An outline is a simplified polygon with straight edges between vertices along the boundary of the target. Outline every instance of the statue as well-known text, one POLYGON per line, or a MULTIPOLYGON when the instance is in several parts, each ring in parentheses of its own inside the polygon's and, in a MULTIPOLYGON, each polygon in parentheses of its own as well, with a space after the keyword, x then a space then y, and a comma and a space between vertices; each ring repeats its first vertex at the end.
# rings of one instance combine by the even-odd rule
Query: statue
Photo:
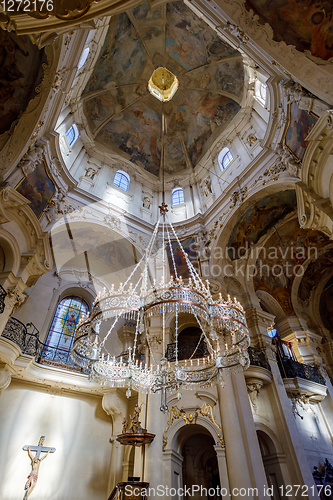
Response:
POLYGON ((124 418, 122 424, 122 432, 124 435, 127 431, 128 427, 128 423, 126 419, 127 418, 124 418))
POLYGON ((85 177, 87 178, 91 178, 89 179, 93 180, 97 172, 97 170, 91 167, 85 169, 85 177))
POLYGON ((25 176, 26 176, 33 172, 35 169, 38 163, 42 160, 43 156, 43 150, 41 146, 35 145, 35 146, 28 150, 22 158, 20 162, 19 161, 19 166, 22 170, 25 176))
POLYGON ((150 209, 151 203, 151 201, 149 197, 147 195, 145 198, 144 196, 143 203, 143 207, 147 209, 150 209))
POLYGON ((23 448, 24 451, 28 451, 28 455, 30 459, 32 468, 25 485, 25 494, 22 500, 26 500, 30 495, 35 487, 37 482, 39 469, 41 461, 47 457, 49 453, 53 453, 57 450, 54 448, 44 447, 43 444, 44 444, 45 436, 41 436, 41 437, 37 446, 29 446, 25 445, 23 448), (46 453, 41 459, 40 457, 40 453, 46 453), (31 451, 36 452, 34 457, 31 452, 31 451))
POLYGON ((139 417, 141 410, 141 405, 140 407, 137 403, 135 406, 135 409, 133 417, 130 415, 131 420, 132 420, 131 424, 131 429, 134 434, 138 433, 138 432, 141 428, 141 423, 139 420, 140 417, 139 417))

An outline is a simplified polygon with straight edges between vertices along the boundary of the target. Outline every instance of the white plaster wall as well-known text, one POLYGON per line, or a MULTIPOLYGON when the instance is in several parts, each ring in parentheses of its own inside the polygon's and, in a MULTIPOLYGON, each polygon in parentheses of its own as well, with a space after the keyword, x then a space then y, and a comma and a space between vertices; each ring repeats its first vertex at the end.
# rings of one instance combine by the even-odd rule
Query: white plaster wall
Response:
POLYGON ((7 390, 2 392, 0 398, 0 499, 5 500, 16 500, 23 497, 25 481, 31 469, 28 454, 21 449, 25 445, 36 445, 41 435, 46 435, 45 446, 52 446, 56 448, 56 452, 50 455, 41 463, 38 481, 33 494, 34 500, 50 499, 55 500, 105 500, 107 496, 107 488, 111 451, 110 437, 112 433, 111 418, 106 415, 101 406, 101 398, 81 395, 53 395, 36 387, 30 386, 14 381, 7 390))

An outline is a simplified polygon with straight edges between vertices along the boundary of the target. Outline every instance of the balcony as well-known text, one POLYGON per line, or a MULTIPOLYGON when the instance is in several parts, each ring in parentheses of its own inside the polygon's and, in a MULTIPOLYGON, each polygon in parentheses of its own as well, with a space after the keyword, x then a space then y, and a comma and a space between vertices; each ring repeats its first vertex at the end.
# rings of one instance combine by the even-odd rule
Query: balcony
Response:
POLYGON ((325 380, 320 374, 316 367, 300 363, 291 358, 284 358, 278 357, 278 364, 283 381, 287 392, 291 393, 296 396, 305 396, 309 398, 310 402, 320 402, 325 398, 327 391, 325 380))
POLYGON ((271 368, 266 356, 265 352, 261 349, 253 347, 249 347, 248 352, 250 360, 250 364, 249 368, 245 372, 245 377, 248 383, 252 382, 256 383, 260 382, 265 384, 270 383, 272 379, 271 368))
POLYGON ((46 345, 39 340, 39 333, 35 326, 31 323, 25 325, 17 319, 13 317, 9 319, 1 336, 9 340, 19 347, 22 353, 33 357, 37 363, 61 368, 67 370, 83 373, 89 373, 73 363, 70 357, 70 351, 65 349, 46 345))
MULTIPOLYGON (((197 339, 192 341, 182 342, 178 342, 178 360, 194 359, 203 358, 209 356, 209 352, 205 340, 201 340, 199 345, 197 339)), ((167 345, 166 358, 169 362, 176 362, 176 343, 172 343, 167 345)))

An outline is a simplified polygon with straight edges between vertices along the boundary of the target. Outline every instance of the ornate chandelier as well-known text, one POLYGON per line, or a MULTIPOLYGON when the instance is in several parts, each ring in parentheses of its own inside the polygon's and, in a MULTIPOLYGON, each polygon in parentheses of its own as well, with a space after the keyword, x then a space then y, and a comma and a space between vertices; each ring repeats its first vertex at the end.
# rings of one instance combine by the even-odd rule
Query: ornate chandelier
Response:
MULTIPOLYGON (((220 295, 218 300, 214 300, 211 294, 209 281, 203 282, 182 245, 170 221, 167 221, 167 206, 164 201, 164 167, 163 170, 163 201, 160 207, 160 219, 156 224, 150 241, 144 254, 124 284, 120 284, 117 290, 112 286, 97 295, 89 315, 81 320, 77 327, 71 354, 73 361, 80 366, 90 370, 90 379, 105 386, 126 388, 128 398, 132 389, 139 392, 161 394, 161 411, 167 412, 167 393, 177 391, 180 398, 180 389, 194 389, 223 383, 223 373, 246 369, 249 365, 248 348, 250 341, 243 308, 237 300, 220 295), (178 334, 179 314, 190 314, 202 331, 197 345, 189 359, 179 360, 178 334), (113 356, 106 347, 107 339, 114 334, 116 325, 120 319, 131 320, 135 325, 134 344, 125 355, 113 356), (167 317, 170 313, 175 319, 175 356, 171 362, 166 359, 166 329, 167 317), (153 317, 159 317, 162 331, 162 354, 157 355, 151 347, 151 339, 149 328, 153 317), (188 279, 183 279, 178 273, 171 241, 171 237, 176 240, 187 269, 188 279), (153 251, 158 247, 161 253, 162 269, 159 276, 155 275, 159 280, 158 285, 155 279, 150 279, 150 263, 153 251), (138 344, 145 340, 147 344, 145 359, 139 360, 138 344), (194 357, 202 340, 206 345, 208 354, 202 357, 194 357), (167 249, 172 259, 173 276, 167 270, 167 249), (101 323, 112 323, 105 336, 100 333, 101 323), (131 284, 131 279, 140 274, 135 284, 131 284)), ((162 113, 163 161, 164 166, 164 117, 162 113)))
POLYGON ((109 290, 106 289, 96 297, 91 313, 78 324, 71 355, 73 361, 82 367, 90 369, 90 379, 107 386, 126 388, 129 397, 131 389, 146 393, 161 392, 161 411, 167 411, 166 397, 168 392, 211 386, 216 383, 223 383, 223 374, 233 370, 246 369, 249 364, 247 349, 250 342, 243 308, 236 299, 224 298, 220 295, 218 300, 213 300, 208 280, 204 283, 188 257, 171 223, 165 223, 165 212, 162 211, 162 236, 163 270, 160 283, 148 286, 149 266, 152 250, 155 245, 161 221, 157 223, 146 252, 125 283, 116 290, 113 285, 109 290), (204 357, 194 359, 195 350, 190 359, 178 360, 178 322, 180 313, 187 313, 194 317, 202 332, 197 347, 204 339, 209 354, 204 357), (175 337, 176 343, 175 360, 170 362, 163 356, 157 361, 150 346, 149 323, 152 317, 157 316, 161 317, 162 329, 162 353, 166 352, 166 316, 171 313, 175 316, 175 337), (121 318, 130 319, 135 323, 134 345, 126 355, 112 356, 105 346, 108 337, 114 333, 116 324, 121 318), (191 278, 184 280, 178 274, 172 248, 170 233, 177 240, 191 278), (137 354, 138 341, 145 338, 149 347, 145 359, 139 362, 137 354), (174 275, 166 278, 166 249, 169 248, 173 266, 174 275), (100 333, 100 327, 103 322, 111 322, 111 326, 103 339, 100 333), (133 276, 143 265, 143 272, 134 287, 130 280, 133 276))

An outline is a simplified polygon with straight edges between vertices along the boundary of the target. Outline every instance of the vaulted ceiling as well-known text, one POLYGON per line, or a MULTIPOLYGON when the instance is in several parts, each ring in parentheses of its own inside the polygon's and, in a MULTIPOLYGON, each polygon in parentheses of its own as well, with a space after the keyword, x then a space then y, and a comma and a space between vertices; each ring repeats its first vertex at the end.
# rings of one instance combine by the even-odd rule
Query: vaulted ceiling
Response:
POLYGON ((309 51, 311 55, 322 59, 327 60, 333 57, 333 5, 332 0, 246 0, 246 7, 248 10, 252 9, 259 17, 260 24, 268 23, 273 30, 274 41, 283 41, 288 45, 293 45, 301 52, 309 51))
POLYGON ((165 141, 165 157, 166 171, 172 174, 194 168, 216 137, 223 131, 239 111, 244 89, 244 68, 241 54, 226 43, 204 22, 200 19, 182 2, 172 2, 149 11, 148 3, 144 2, 138 7, 113 17, 97 62, 82 96, 85 116, 95 140, 145 169, 152 174, 159 177, 161 161, 161 121, 162 103, 149 93, 147 85, 154 70, 159 67, 165 67, 179 79, 179 88, 171 101, 163 104, 167 125, 165 141))

